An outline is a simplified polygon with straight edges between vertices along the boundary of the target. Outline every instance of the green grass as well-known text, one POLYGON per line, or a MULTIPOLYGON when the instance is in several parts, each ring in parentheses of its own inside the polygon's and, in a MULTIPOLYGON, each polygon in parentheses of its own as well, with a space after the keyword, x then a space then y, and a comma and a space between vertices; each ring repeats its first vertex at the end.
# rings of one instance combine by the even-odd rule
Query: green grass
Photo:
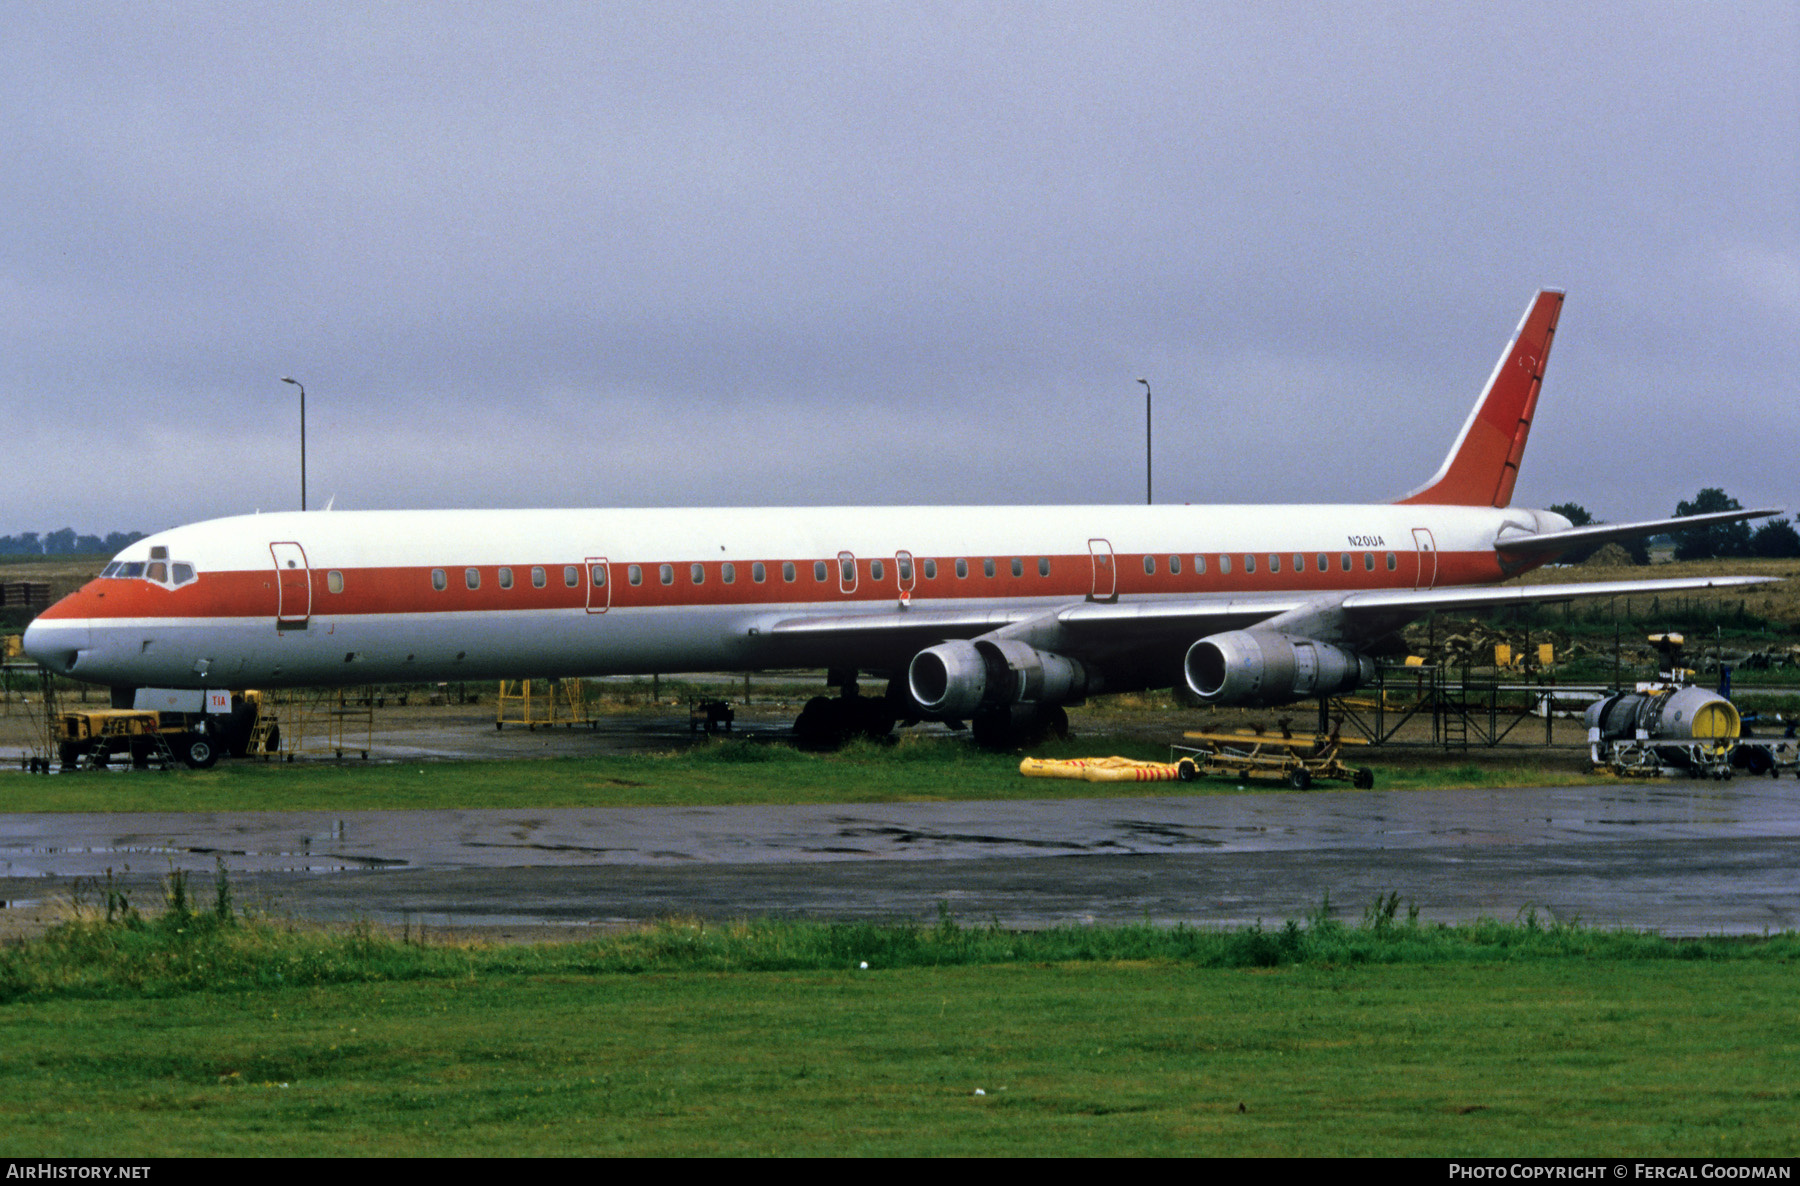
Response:
MULTIPOLYGON (((885 746, 861 743, 832 754, 803 752, 781 744, 720 739, 671 753, 521 761, 361 763, 228 761, 209 771, 84 772, 46 777, 4 776, 6 811, 173 811, 419 809, 945 801, 1233 793, 1239 789, 1283 789, 1279 782, 1207 778, 1191 783, 1112 784, 1022 777, 1017 754, 984 752, 959 739, 920 737, 885 746)), ((1580 756, 1564 754, 1555 769, 1516 759, 1503 766, 1466 760, 1397 767, 1372 762, 1379 790, 1430 787, 1574 784, 1593 780, 1580 756)), ((1037 756, 1070 757, 1113 754, 1166 761, 1168 746, 1101 736, 1035 748, 1037 756)), ((1348 783, 1320 783, 1319 793, 1347 790, 1348 783)))
POLYGON ((597 1154, 1099 1154, 1543 1156, 1792 1155, 1800 1151, 1800 1044, 1793 1018, 1797 939, 1688 942, 1524 922, 1443 928, 1405 920, 1389 898, 1352 927, 1317 918, 1270 929, 1065 928, 1027 933, 957 925, 668 924, 596 942, 548 947, 432 947, 373 934, 302 932, 195 905, 148 922, 119 909, 0 953, 0 1156, 597 1154))

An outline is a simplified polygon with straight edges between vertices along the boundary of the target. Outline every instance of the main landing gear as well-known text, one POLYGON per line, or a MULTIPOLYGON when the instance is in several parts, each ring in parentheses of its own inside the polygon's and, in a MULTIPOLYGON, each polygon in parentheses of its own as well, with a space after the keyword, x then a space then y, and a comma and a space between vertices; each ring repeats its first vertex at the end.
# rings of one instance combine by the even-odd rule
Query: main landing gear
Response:
POLYGON ((905 715, 894 701, 905 693, 891 683, 885 696, 865 697, 859 693, 855 672, 832 671, 828 674, 828 685, 842 687, 841 697, 817 696, 810 699, 795 720, 794 727, 797 743, 805 749, 834 749, 857 737, 879 740, 890 736, 896 724, 905 715))
MULTIPOLYGON (((914 724, 923 719, 901 681, 892 681, 882 696, 862 696, 859 691, 855 671, 833 671, 828 674, 828 685, 843 688, 841 697, 817 696, 809 700, 794 722, 795 739, 802 748, 823 750, 836 748, 859 736, 878 741, 890 737, 897 724, 914 724)), ((988 749, 1009 749, 1069 735, 1068 715, 1061 705, 1013 705, 977 713, 968 722, 974 743, 988 749)), ((946 721, 954 731, 964 729, 964 721, 946 721)))

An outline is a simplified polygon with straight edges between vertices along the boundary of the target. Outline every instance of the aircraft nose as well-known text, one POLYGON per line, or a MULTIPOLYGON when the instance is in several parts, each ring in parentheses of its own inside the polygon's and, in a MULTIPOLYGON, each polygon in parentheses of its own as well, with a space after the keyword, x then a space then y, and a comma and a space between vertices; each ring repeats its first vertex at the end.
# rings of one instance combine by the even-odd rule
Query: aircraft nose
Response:
POLYGON ((26 654, 46 669, 62 675, 71 675, 82 654, 90 645, 90 630, 86 624, 77 625, 39 617, 27 625, 22 641, 22 647, 26 654))

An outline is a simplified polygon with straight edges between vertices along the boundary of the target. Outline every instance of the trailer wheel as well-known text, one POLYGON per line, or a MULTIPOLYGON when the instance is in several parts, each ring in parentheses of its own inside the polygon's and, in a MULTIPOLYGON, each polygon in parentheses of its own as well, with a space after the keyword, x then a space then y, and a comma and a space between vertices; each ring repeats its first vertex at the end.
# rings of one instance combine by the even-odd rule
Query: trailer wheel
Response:
POLYGON ((1287 779, 1290 786, 1295 790, 1304 791, 1310 789, 1312 780, 1309 772, 1301 767, 1296 767, 1289 772, 1287 779))
POLYGON ((216 740, 208 733, 196 733, 189 735, 183 760, 188 767, 194 769, 208 769, 216 764, 219 754, 216 740))
POLYGON ((1370 768, 1365 767, 1356 769, 1353 779, 1353 788, 1361 790, 1373 789, 1374 781, 1373 772, 1370 768))

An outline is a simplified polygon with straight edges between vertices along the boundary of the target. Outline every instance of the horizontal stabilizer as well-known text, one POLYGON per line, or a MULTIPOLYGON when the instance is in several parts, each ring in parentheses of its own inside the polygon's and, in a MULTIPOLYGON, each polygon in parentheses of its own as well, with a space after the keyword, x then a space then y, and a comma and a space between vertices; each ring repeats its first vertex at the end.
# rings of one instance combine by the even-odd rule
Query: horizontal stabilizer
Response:
POLYGON ((1515 554, 1561 553, 1578 547, 1625 539, 1642 538, 1781 514, 1781 510, 1777 508, 1728 511, 1658 520, 1621 524, 1595 524, 1558 532, 1501 536, 1494 544, 1499 551, 1515 554))

